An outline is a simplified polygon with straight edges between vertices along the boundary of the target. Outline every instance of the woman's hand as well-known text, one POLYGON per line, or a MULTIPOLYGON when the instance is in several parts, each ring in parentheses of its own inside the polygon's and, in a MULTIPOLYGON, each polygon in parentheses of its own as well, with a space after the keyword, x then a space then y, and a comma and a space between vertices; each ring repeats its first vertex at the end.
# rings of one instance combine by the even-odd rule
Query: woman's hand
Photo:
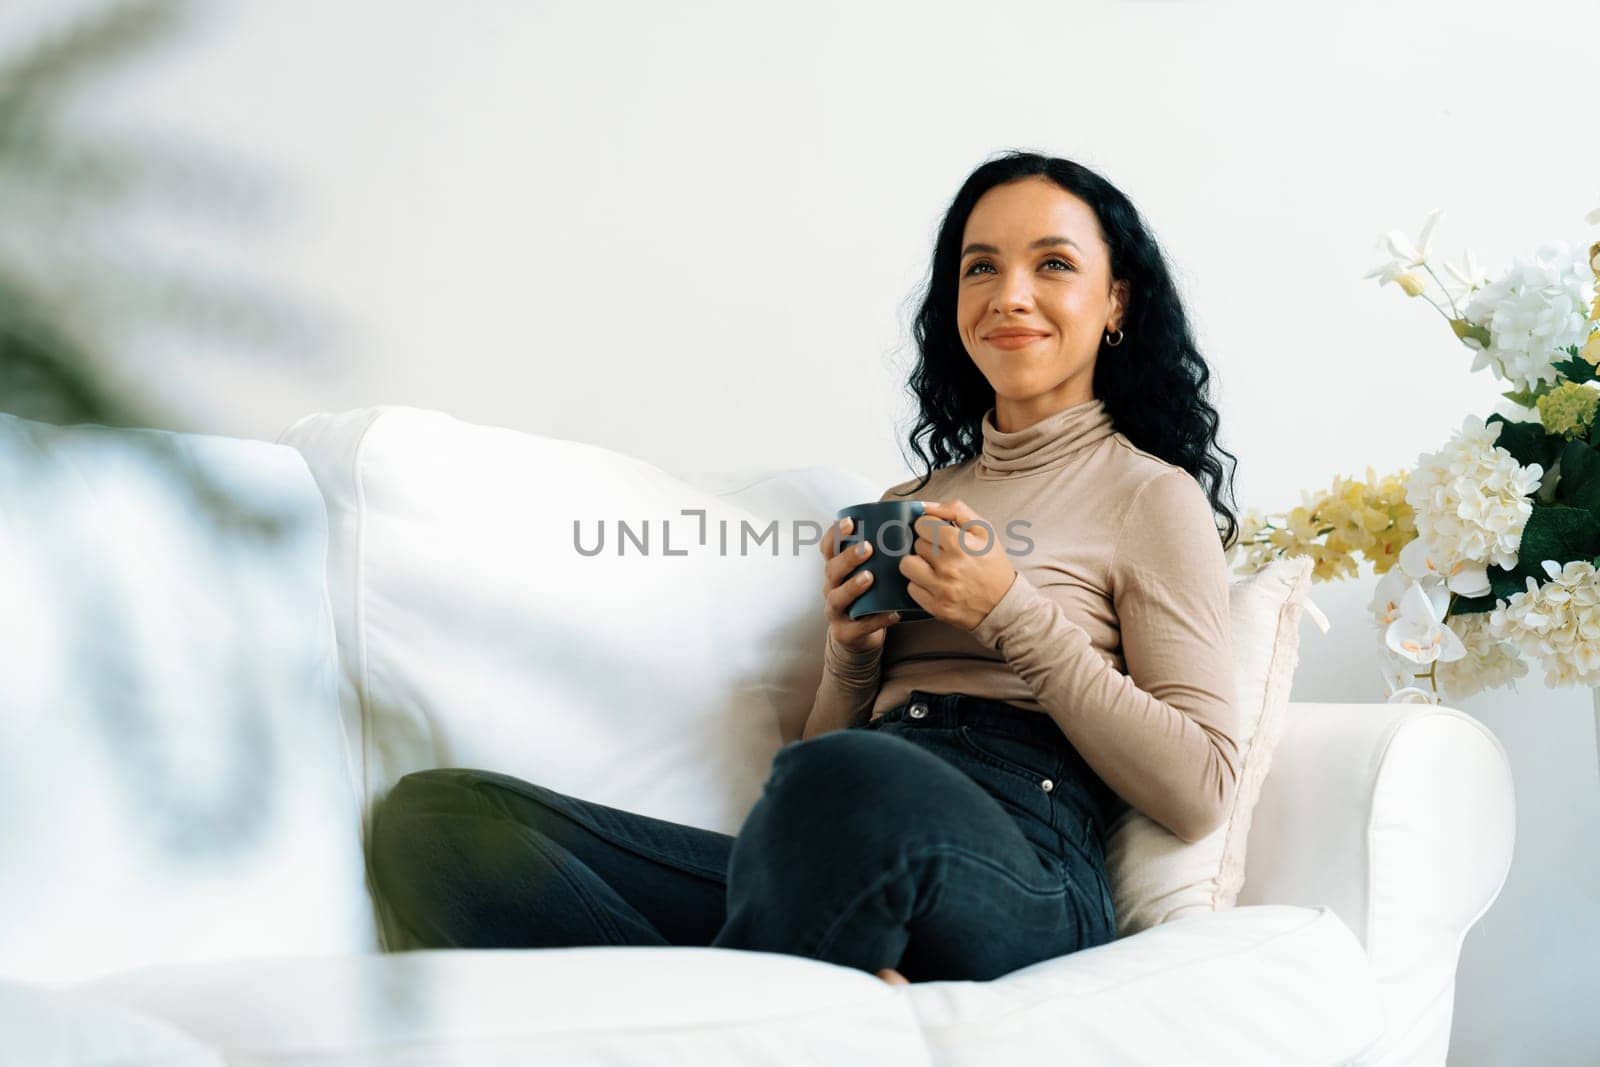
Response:
POLYGON ((908 578, 910 598, 936 618, 964 631, 972 632, 1008 592, 1016 573, 995 529, 960 499, 948 502, 924 501, 924 515, 916 519, 914 549, 900 560, 899 571, 908 578))
POLYGON ((852 602, 872 585, 871 571, 855 569, 869 557, 873 545, 866 539, 839 552, 839 538, 853 530, 853 519, 845 518, 837 522, 822 538, 819 547, 825 561, 823 590, 825 615, 831 635, 842 646, 855 652, 866 652, 881 647, 886 637, 886 629, 901 619, 898 612, 873 613, 856 620, 850 619, 847 612, 852 602))

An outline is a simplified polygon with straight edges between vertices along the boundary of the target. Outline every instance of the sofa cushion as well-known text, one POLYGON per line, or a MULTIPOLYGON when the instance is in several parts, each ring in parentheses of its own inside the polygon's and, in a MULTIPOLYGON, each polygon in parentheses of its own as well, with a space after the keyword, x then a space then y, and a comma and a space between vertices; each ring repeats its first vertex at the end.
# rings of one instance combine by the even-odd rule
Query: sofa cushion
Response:
POLYGON ((1174 1064, 1227 1064, 1231 1067, 1324 1067, 1351 1062, 1381 1035, 1383 1016, 1366 957, 1357 939, 1330 909, 1262 905, 1197 916, 1024 968, 990 982, 915 983, 908 988, 927 1041, 941 1067, 1050 1062, 1162 1067, 1174 1064))
POLYGON ((335 650, 325 585, 326 519, 316 486, 296 451, 261 441, 90 425, 60 427, 0 414, 0 590, 0 916, 0 975, 49 985, 147 963, 377 948, 376 922, 364 888, 356 800, 338 720, 335 650))
POLYGON ((224 1067, 226 1062, 220 1052, 185 1033, 171 1023, 117 1003, 79 991, 38 987, 0 980, 0 1042, 6 1067, 224 1067))
POLYGON ((320 1067, 370 1067, 375 1064, 561 1065, 565 1067, 613 1067, 620 1064, 693 1064, 697 1067, 865 1063, 915 1065, 931 1063, 905 993, 863 972, 794 956, 714 948, 605 946, 585 948, 419 950, 361 957, 255 961, 144 970, 90 983, 85 990, 173 1022, 225 1051, 230 1063, 320 1067))
POLYGON ((343 666, 342 697, 347 731, 362 754, 367 812, 405 772, 437 766, 481 766, 622 809, 734 834, 758 796, 778 745, 798 736, 820 677, 824 628, 818 536, 839 505, 877 496, 860 478, 819 468, 680 479, 650 464, 597 446, 461 421, 441 412, 391 405, 305 416, 278 436, 304 454, 325 495, 332 525, 329 570, 343 666), (815 526, 809 546, 795 543, 799 520, 815 526), (777 536, 754 541, 774 521, 777 536), (740 553, 743 523, 754 532, 740 553))
POLYGON ((1313 561, 1305 556, 1274 560, 1253 574, 1233 579, 1230 588, 1230 612, 1235 663, 1235 703, 1239 716, 1239 778, 1229 815, 1215 831, 1198 841, 1187 843, 1136 809, 1129 809, 1112 825, 1105 854, 1120 937, 1172 920, 1232 907, 1244 881, 1246 845, 1252 817, 1284 723, 1295 669, 1299 661, 1299 623, 1302 611, 1309 610, 1325 632, 1327 620, 1309 599, 1313 561))

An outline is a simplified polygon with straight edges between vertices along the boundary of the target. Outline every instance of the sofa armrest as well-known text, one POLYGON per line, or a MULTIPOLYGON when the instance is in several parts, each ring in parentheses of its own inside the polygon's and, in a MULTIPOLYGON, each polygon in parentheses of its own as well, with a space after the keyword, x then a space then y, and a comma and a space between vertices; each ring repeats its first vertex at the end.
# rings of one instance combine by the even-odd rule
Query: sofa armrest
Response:
POLYGON ((1387 1060, 1402 1047, 1422 1061, 1443 1063, 1460 945, 1465 934, 1495 900, 1509 871, 1515 827, 1514 794, 1509 762, 1497 738, 1477 720, 1451 708, 1426 704, 1292 703, 1253 818, 1246 851, 1246 879, 1237 903, 1329 905, 1361 940, 1376 975, 1387 1018, 1386 1036, 1372 1059, 1387 1060))

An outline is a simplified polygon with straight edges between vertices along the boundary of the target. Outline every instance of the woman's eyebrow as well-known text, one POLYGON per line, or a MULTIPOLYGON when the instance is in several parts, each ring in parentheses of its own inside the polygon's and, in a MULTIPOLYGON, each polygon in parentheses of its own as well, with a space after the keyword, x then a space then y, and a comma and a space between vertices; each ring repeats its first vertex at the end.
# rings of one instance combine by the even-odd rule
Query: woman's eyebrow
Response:
MULTIPOLYGON (((1037 239, 1028 246, 1029 250, 1064 244, 1069 245, 1081 253, 1081 248, 1068 237, 1054 235, 1037 239)), ((980 243, 972 243, 965 247, 960 255, 964 257, 975 252, 998 254, 1000 249, 992 245, 980 243)))

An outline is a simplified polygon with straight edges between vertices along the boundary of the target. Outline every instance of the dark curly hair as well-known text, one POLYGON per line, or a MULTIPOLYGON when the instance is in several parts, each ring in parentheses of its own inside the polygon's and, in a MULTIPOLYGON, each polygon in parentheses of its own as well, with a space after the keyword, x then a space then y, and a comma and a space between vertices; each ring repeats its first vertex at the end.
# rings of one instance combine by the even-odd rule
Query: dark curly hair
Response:
POLYGON ((1223 496, 1225 469, 1219 455, 1230 460, 1225 483, 1230 498, 1236 457, 1216 444, 1219 415, 1206 396, 1211 373, 1197 347, 1163 253, 1128 197, 1101 176, 1077 162, 1016 150, 982 164, 965 180, 939 226, 930 271, 912 329, 920 355, 907 383, 921 409, 908 441, 926 469, 913 493, 925 486, 934 468, 970 461, 982 452, 982 416, 994 402, 994 392, 962 344, 956 322, 961 238, 975 203, 991 188, 1023 178, 1042 177, 1086 202, 1094 212, 1109 251, 1111 278, 1127 280, 1130 290, 1121 326, 1126 339, 1110 358, 1096 358, 1092 392, 1102 401, 1115 429, 1140 448, 1189 472, 1201 485, 1222 520, 1218 533, 1227 548, 1239 534, 1236 516, 1223 496))

